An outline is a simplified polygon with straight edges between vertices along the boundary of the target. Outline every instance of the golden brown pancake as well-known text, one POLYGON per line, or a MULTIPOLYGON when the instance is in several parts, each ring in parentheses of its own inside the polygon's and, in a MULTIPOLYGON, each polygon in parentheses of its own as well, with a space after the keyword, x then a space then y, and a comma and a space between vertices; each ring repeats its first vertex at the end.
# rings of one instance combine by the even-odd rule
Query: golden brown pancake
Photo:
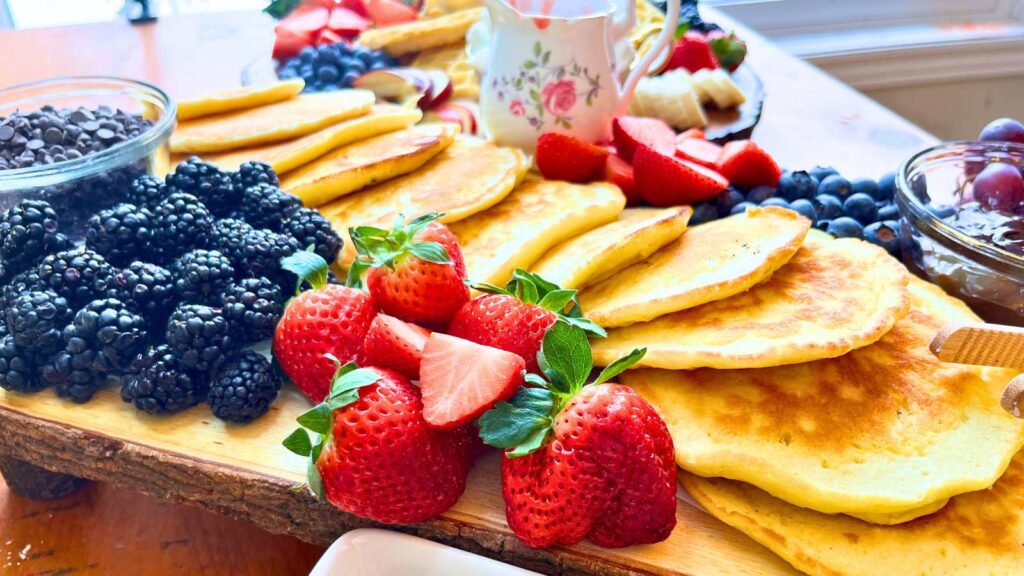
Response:
POLYGON ((458 126, 449 123, 415 126, 402 130, 374 137, 339 148, 288 174, 281 180, 281 188, 299 197, 306 206, 318 206, 376 183, 409 173, 417 169, 451 145, 459 131, 458 126))
POLYGON ((258 107, 289 99, 298 95, 304 88, 305 84, 302 79, 292 79, 265 85, 255 86, 244 86, 208 94, 196 99, 179 101, 177 108, 177 120, 182 121, 232 111, 258 107))
POLYGON ((723 477, 752 484, 789 503, 829 514, 898 514, 993 484, 1024 441, 1024 422, 1009 416, 999 405, 1000 391, 1015 374, 1010 371, 941 363, 929 352, 929 343, 941 326, 951 321, 972 322, 978 319, 965 305, 915 277, 910 284, 912 310, 879 342, 837 358, 789 366, 751 370, 629 371, 620 376, 622 382, 635 388, 663 416, 675 443, 677 462, 685 470, 706 477, 723 477))
POLYGON ((617 220, 578 236, 549 250, 540 261, 533 265, 533 271, 548 280, 564 288, 579 289, 607 278, 623 268, 646 258, 682 235, 692 214, 692 209, 687 206, 661 209, 649 208, 632 208, 624 210, 617 220))
POLYGON ((338 122, 367 114, 371 111, 375 97, 373 93, 365 90, 343 90, 335 92, 306 94, 255 109, 241 110, 196 119, 180 123, 171 138, 171 151, 175 153, 193 153, 218 152, 286 140, 306 135, 338 122))
POLYGON ((667 314, 738 294, 761 282, 789 260, 799 249, 811 223, 792 211, 776 207, 752 209, 742 214, 694 227, 676 241, 646 259, 583 291, 580 296, 582 308, 588 318, 605 327, 618 327, 654 319, 667 314))
POLYGON ((584 185, 529 177, 503 201, 491 209, 455 224, 451 228, 459 239, 465 260, 469 279, 504 286, 516 268, 528 269, 550 247, 616 219, 625 207, 625 198, 616 186, 605 183, 584 185))
POLYGON ((718 478, 709 479, 682 472, 679 478, 694 499, 721 520, 745 533, 789 562, 797 569, 815 576, 942 576, 1015 575, 1024 572, 1024 453, 1019 453, 1013 460, 1003 476, 989 489, 956 496, 937 513, 895 526, 872 525, 843 515, 827 515, 791 505, 747 484, 718 478))
POLYGON ((358 43, 364 46, 386 52, 394 57, 463 42, 470 27, 482 18, 484 11, 483 7, 475 7, 432 18, 423 18, 409 22, 365 31, 358 37, 358 43))

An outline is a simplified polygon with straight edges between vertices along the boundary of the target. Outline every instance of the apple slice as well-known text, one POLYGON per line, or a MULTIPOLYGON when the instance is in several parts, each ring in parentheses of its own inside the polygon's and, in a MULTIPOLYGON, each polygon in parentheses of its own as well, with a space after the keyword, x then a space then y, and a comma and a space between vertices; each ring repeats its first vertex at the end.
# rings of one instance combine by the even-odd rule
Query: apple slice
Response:
POLYGON ((477 133, 477 122, 475 108, 475 103, 461 100, 450 100, 430 110, 425 117, 427 121, 444 122, 460 125, 462 134, 472 135, 477 133))
POLYGON ((446 102, 451 96, 454 89, 450 78, 443 70, 425 70, 430 79, 431 87, 425 99, 420 104, 420 108, 424 110, 428 110, 438 106, 446 102))
POLYGON ((413 100, 419 105, 423 100, 427 98, 431 90, 431 78, 424 71, 407 68, 392 68, 383 70, 371 71, 358 78, 354 83, 354 87, 370 90, 376 95, 378 99, 402 102, 413 100))

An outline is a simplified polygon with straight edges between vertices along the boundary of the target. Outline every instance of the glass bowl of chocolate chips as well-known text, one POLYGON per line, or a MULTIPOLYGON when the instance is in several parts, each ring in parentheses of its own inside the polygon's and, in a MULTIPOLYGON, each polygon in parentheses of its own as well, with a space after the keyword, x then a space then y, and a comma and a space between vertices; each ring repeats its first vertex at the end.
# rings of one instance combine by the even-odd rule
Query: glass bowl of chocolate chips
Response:
POLYGON ((1007 141, 957 141, 943 144, 920 152, 905 162, 897 174, 896 201, 902 216, 903 260, 911 270, 964 300, 988 322, 1024 326, 1024 156, 1024 144, 1007 141))
POLYGON ((141 174, 165 173, 170 157, 168 140, 175 124, 176 109, 173 101, 164 91, 150 84, 126 79, 103 77, 60 77, 0 89, 0 212, 25 199, 46 200, 60 214, 62 227, 73 240, 79 238, 88 216, 125 199, 133 180, 141 174))

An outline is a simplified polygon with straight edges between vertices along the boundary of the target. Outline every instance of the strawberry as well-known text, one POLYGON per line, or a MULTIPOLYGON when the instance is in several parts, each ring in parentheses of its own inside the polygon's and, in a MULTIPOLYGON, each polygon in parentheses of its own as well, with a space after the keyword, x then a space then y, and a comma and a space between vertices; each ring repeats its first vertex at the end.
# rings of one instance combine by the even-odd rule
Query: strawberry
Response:
POLYGON ((713 170, 716 169, 717 161, 720 156, 723 148, 712 142, 706 140, 694 138, 688 138, 678 141, 676 152, 677 157, 702 165, 713 170))
POLYGON ((392 369, 413 380, 418 380, 423 350, 430 335, 430 331, 414 324, 405 323, 398 319, 381 313, 376 316, 366 334, 364 342, 365 360, 368 365, 392 369))
POLYGON ((441 429, 452 429, 468 424, 499 402, 510 399, 521 387, 525 361, 516 354, 447 335, 436 333, 429 338, 425 347, 419 377, 423 400, 423 416, 428 425, 441 429))
POLYGON ((538 169, 545 178, 580 183, 589 182, 600 178, 610 153, 607 148, 587 143, 571 136, 555 133, 545 133, 538 138, 535 158, 538 169))
POLYGON ((469 291, 464 282, 466 275, 465 263, 457 239, 446 226, 437 221, 442 215, 430 213, 404 224, 401 216, 391 231, 370 227, 358 227, 350 229, 350 236, 359 256, 350 269, 349 283, 356 285, 365 270, 367 287, 377 306, 384 312, 401 320, 422 325, 436 330, 445 328, 452 317, 469 299, 469 291))
POLYGON ((692 138, 706 140, 706 134, 702 129, 698 128, 691 128, 686 130, 679 134, 676 138, 677 145, 684 140, 692 138))
POLYGON ((369 18, 369 14, 365 5, 364 0, 339 0, 336 6, 350 10, 365 18, 369 18))
POLYGON ((775 187, 781 176, 781 170, 772 157, 755 143, 749 140, 729 142, 725 145, 717 164, 718 171, 733 183, 743 187, 752 188, 761 185, 775 187))
POLYGON ((456 502, 464 490, 476 447, 468 428, 445 432, 429 428, 423 418, 420 391, 408 379, 393 371, 379 368, 358 368, 352 363, 337 369, 326 400, 297 419, 303 427, 292 433, 283 443, 286 448, 300 455, 309 457, 308 484, 314 493, 344 511, 382 523, 411 524, 426 521, 441 514, 456 502))
POLYGON ((716 69, 720 67, 715 53, 706 37, 699 32, 685 30, 686 22, 679 28, 685 31, 681 36, 677 31, 677 40, 663 72, 681 68, 684 68, 693 74, 702 69, 716 69))
POLYGON ((504 450, 502 458, 502 489, 508 526, 529 547, 570 546, 586 539, 601 547, 621 547, 659 542, 669 537, 676 523, 676 472, 673 443, 665 423, 644 399, 627 386, 605 383, 644 357, 645 349, 636 350, 604 369, 592 384, 588 384, 593 364, 587 337, 581 329, 558 322, 545 335, 541 356, 546 378, 531 373, 526 379, 533 387, 521 389, 510 402, 502 402, 479 418, 480 435, 487 444, 504 450))
POLYGON ((634 164, 637 188, 646 202, 654 206, 671 206, 695 203, 710 199, 725 190, 730 182, 716 172, 703 166, 685 160, 681 160, 646 147, 641 147, 637 152, 634 164))
POLYGON ((335 367, 328 354, 343 362, 363 362, 363 340, 378 310, 367 293, 351 287, 327 284, 328 264, 313 252, 299 252, 282 260, 282 268, 294 272, 312 287, 290 300, 276 328, 273 343, 273 355, 283 370, 301 392, 314 402, 321 401, 327 393, 335 367))
POLYGON ((371 22, 367 19, 355 11, 342 7, 337 7, 331 10, 329 19, 325 29, 331 31, 336 35, 344 39, 352 39, 356 37, 364 31, 370 28, 371 22))
POLYGON ((297 8, 275 26, 275 42, 272 56, 280 62, 298 55, 302 48, 313 45, 320 31, 327 25, 330 13, 327 8, 315 5, 302 5, 297 8))
POLYGON ((627 204, 632 206, 640 203, 641 199, 636 187, 633 167, 620 157, 616 155, 610 155, 606 164, 605 171, 605 180, 619 187, 627 199, 627 204))
POLYGON ((612 124, 614 141, 619 155, 628 162, 632 162, 636 151, 639 146, 647 146, 666 153, 672 153, 675 148, 675 133, 664 121, 654 118, 644 118, 625 116, 621 116, 614 119, 612 124))
POLYGON ((710 45, 715 54, 719 64, 730 72, 734 72, 743 62, 747 55, 747 44, 734 33, 736 32, 730 32, 727 36, 723 30, 716 30, 709 33, 707 37, 710 45))
POLYGON ((344 41, 344 39, 332 30, 326 28, 319 32, 316 41, 316 46, 327 45, 344 41))
POLYGON ((364 0, 364 6, 374 24, 378 27, 385 27, 412 21, 418 19, 418 12, 413 8, 397 0, 364 0))
POLYGON ((503 288, 486 284, 473 284, 475 289, 488 293, 466 303, 452 320, 448 331, 450 335, 517 354, 526 362, 526 371, 533 372, 538 370, 537 355, 546 331, 558 321, 579 326, 593 335, 602 337, 606 335, 602 328, 582 317, 576 290, 565 290, 533 273, 516 270, 511 281, 503 288))

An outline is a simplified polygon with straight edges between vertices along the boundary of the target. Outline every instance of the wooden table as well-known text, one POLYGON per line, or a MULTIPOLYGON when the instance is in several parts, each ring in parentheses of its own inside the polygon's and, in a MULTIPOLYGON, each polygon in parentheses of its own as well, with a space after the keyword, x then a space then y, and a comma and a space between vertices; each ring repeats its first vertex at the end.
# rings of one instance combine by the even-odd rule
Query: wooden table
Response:
MULTIPOLYGON (((286 536, 273 536, 251 525, 98 483, 58 501, 34 502, 18 498, 0 481, 0 573, 12 576, 35 574, 234 574, 306 574, 323 550, 286 536)), ((17 54, 0 67, 0 87, 56 75, 106 74, 144 79, 162 86, 178 98, 238 84, 241 69, 268 51, 272 40, 271 21, 259 13, 163 19, 156 25, 133 27, 121 22, 63 28, 0 33, 0 54, 17 54)), ((754 136, 785 166, 797 169, 819 164, 833 165, 849 176, 876 176, 895 167, 910 153, 936 140, 931 135, 808 64, 794 58, 711 9, 704 8, 706 16, 736 30, 750 42, 750 63, 763 79, 767 95, 764 117, 754 136)))

